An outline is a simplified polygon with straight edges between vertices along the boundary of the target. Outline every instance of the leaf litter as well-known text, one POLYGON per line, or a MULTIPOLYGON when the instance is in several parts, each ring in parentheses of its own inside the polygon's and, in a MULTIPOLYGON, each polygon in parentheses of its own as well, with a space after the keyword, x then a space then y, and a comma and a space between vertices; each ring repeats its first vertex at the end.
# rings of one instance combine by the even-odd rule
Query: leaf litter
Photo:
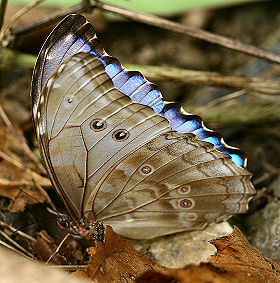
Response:
POLYGON ((110 226, 106 226, 105 235, 105 243, 98 243, 96 247, 90 247, 87 250, 90 255, 90 260, 85 271, 78 271, 73 273, 96 282, 121 282, 135 282, 139 283, 158 282, 177 282, 186 283, 205 282, 221 283, 244 282, 252 283, 271 282, 279 282, 280 266, 273 261, 265 257, 256 249, 251 245, 236 225, 231 235, 212 240, 211 242, 217 249, 217 253, 211 256, 209 262, 200 264, 199 266, 191 265, 181 269, 174 269, 161 266, 151 261, 133 248, 130 242, 114 232, 110 226))

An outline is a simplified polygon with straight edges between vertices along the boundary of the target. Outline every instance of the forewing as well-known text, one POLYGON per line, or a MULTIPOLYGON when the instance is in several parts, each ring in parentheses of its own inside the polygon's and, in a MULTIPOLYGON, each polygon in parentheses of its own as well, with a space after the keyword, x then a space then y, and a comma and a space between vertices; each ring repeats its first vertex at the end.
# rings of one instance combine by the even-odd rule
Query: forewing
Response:
POLYGON ((117 90, 106 73, 103 66, 93 54, 80 53, 69 58, 56 69, 45 84, 38 106, 37 121, 37 135, 40 143, 41 151, 47 169, 53 183, 65 202, 68 209, 74 218, 79 218, 83 216, 83 198, 89 194, 94 195, 94 188, 105 172, 123 157, 157 135, 170 130, 170 126, 166 120, 157 114, 150 108, 137 103, 117 90), (96 121, 104 124, 104 129, 100 130, 96 121), (123 140, 122 133, 127 135, 123 140))
POLYGON ((56 26, 47 39, 41 50, 34 70, 32 86, 33 115, 36 126, 37 110, 42 88, 56 67, 62 62, 74 54, 81 52, 86 52, 95 56, 103 65, 107 74, 111 79, 114 85, 119 91, 128 96, 136 102, 150 107, 157 113, 166 118, 169 122, 173 130, 185 133, 193 133, 201 140, 212 143, 216 149, 231 156, 234 162, 241 167, 246 167, 246 156, 239 150, 229 146, 225 143, 220 135, 206 128, 203 124, 201 117, 197 115, 193 115, 184 111, 179 104, 173 103, 165 103, 160 92, 156 86, 145 79, 142 74, 136 71, 130 71, 124 68, 117 59, 108 55, 103 48, 102 44, 100 43, 92 26, 83 16, 71 14, 67 16, 56 26))

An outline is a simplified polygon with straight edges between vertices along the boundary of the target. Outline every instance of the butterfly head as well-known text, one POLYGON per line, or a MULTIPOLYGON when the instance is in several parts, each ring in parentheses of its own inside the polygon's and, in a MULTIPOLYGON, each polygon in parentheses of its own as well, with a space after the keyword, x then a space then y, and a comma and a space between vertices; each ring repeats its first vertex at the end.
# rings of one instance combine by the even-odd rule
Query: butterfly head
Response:
POLYGON ((104 240, 104 233, 105 227, 104 229, 103 223, 97 222, 98 221, 94 222, 85 221, 82 219, 78 222, 70 217, 66 215, 64 215, 58 219, 57 223, 58 225, 61 229, 69 231, 73 235, 78 238, 84 238, 90 240, 94 240, 98 242, 103 242, 104 240))

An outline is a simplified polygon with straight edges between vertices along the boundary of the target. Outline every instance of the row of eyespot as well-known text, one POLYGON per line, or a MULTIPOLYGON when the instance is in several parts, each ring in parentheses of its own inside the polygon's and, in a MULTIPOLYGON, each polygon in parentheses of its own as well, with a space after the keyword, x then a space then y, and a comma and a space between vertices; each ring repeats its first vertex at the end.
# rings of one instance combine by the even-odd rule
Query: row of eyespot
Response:
MULTIPOLYGON (((107 122, 101 119, 95 119, 90 122, 90 127, 93 131, 98 132, 102 131, 107 128, 107 122)), ((129 136, 129 132, 128 131, 124 129, 120 129, 120 130, 115 131, 112 136, 113 136, 113 139, 117 141, 122 141, 126 140, 129 136)), ((188 208, 193 206, 192 201, 188 199, 185 199, 180 201, 180 206, 184 208, 188 208)), ((152 170, 151 167, 147 166, 145 166, 141 168, 142 173, 147 174, 151 173, 152 170)), ((181 187, 180 190, 182 193, 186 193, 187 192, 189 188, 183 187, 181 187)))
MULTIPOLYGON (((105 128, 106 130, 107 125, 106 121, 105 121, 101 119, 95 119, 90 122, 90 127, 93 131, 98 132, 103 131, 105 128)), ((112 136, 115 141, 123 141, 127 140, 129 136, 129 132, 127 130, 123 129, 118 129, 120 130, 116 130, 112 135, 112 136)))

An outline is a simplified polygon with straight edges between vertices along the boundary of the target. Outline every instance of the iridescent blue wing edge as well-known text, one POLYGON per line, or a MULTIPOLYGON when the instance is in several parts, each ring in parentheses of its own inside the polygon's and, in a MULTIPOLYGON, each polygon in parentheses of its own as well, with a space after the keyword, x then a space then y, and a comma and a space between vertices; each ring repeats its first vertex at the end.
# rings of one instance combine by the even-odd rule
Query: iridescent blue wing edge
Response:
POLYGON ((238 165, 242 167, 246 167, 246 155, 238 149, 227 145, 219 134, 206 128, 200 116, 191 114, 184 111, 179 104, 164 102, 161 94, 157 87, 151 83, 139 72, 126 70, 116 58, 109 56, 105 51, 92 26, 83 16, 72 14, 67 16, 56 26, 47 39, 40 52, 33 74, 32 92, 33 112, 34 123, 36 124, 37 109, 41 91, 47 80, 59 64, 69 57, 80 52, 90 53, 97 57, 99 61, 103 64, 106 71, 109 76, 118 90, 137 102, 150 107, 157 113, 166 118, 169 122, 173 130, 185 133, 193 133, 200 139, 206 142, 212 143, 217 150, 231 156, 233 161, 238 165))

